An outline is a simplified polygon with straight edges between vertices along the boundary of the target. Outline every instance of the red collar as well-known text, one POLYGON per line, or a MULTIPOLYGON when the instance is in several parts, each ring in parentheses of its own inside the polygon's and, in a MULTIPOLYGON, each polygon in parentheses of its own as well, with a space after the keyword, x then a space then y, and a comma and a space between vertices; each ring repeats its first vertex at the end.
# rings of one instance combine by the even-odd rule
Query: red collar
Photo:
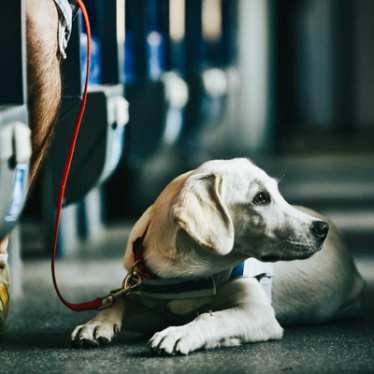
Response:
POLYGON ((144 257, 144 246, 143 244, 145 236, 147 232, 148 227, 143 235, 139 237, 133 242, 133 246, 134 262, 136 269, 140 274, 142 277, 147 278, 154 278, 156 277, 153 272, 149 269, 145 262, 144 257))

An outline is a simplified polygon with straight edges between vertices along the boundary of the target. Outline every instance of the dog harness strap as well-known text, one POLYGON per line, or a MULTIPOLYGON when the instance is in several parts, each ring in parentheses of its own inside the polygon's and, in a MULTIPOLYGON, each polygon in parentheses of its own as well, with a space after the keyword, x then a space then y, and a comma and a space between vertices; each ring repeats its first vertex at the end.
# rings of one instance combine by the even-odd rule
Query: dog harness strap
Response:
POLYGON ((217 294, 217 288, 228 282, 237 278, 256 278, 264 288, 267 294, 271 299, 271 288, 272 266, 251 258, 238 264, 235 268, 215 274, 209 277, 194 279, 172 278, 158 278, 147 266, 144 259, 144 241, 148 228, 148 226, 144 233, 133 242, 133 246, 134 264, 133 268, 141 277, 142 281, 135 291, 143 296, 164 300, 185 299, 213 296, 217 294))
POLYGON ((233 279, 238 277, 242 277, 244 274, 245 262, 243 261, 235 267, 231 273, 230 279, 233 279))
POLYGON ((217 287, 216 281, 214 277, 206 278, 193 280, 177 279, 154 279, 156 280, 148 279, 144 280, 142 284, 139 288, 139 291, 141 295, 164 300, 186 299, 204 297, 216 295, 217 287))
POLYGON ((255 265, 255 259, 249 259, 237 265, 234 269, 218 273, 206 278, 191 279, 175 278, 151 278, 143 279, 142 284, 138 287, 137 292, 143 296, 163 300, 168 300, 187 299, 214 296, 217 292, 217 288, 237 278, 253 278, 257 279, 270 299, 271 301, 271 288, 272 276, 271 267, 258 261, 257 268, 255 265))
POLYGON ((271 263, 265 263, 258 260, 254 258, 249 258, 235 267, 232 272, 230 278, 231 280, 237 278, 256 278, 263 288, 271 302, 272 296, 272 285, 273 269, 274 265, 271 263))

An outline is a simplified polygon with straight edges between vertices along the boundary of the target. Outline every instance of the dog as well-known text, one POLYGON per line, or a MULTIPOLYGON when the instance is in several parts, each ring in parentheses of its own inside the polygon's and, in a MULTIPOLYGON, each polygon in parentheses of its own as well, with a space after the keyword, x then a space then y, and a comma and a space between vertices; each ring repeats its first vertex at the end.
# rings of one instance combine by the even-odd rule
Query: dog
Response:
POLYGON ((332 222, 310 209, 290 205, 280 194, 277 181, 247 159, 237 158, 230 160, 215 160, 206 162, 196 169, 181 175, 168 184, 151 207, 146 210, 131 231, 124 256, 124 267, 130 272, 136 260, 133 248, 138 239, 142 238, 144 264, 156 280, 166 282, 164 289, 172 288, 168 281, 181 280, 183 285, 203 279, 212 279, 216 282, 210 294, 191 297, 177 294, 167 298, 140 291, 118 300, 108 309, 101 311, 87 323, 76 327, 70 338, 79 346, 95 346, 108 343, 119 333, 125 319, 125 329, 145 332, 156 331, 149 341, 150 348, 159 353, 186 355, 196 350, 281 339, 283 335, 283 327, 295 324, 314 324, 355 315, 360 311, 360 301, 364 283, 332 222), (232 277, 232 271, 244 262, 250 271, 237 277, 232 277))

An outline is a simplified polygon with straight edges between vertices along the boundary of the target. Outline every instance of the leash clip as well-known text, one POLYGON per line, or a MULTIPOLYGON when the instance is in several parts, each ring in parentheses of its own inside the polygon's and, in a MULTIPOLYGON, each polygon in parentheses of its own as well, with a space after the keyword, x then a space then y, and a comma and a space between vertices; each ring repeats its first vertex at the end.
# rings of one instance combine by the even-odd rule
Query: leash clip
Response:
POLYGON ((102 303, 98 310, 102 310, 111 307, 118 298, 125 296, 131 293, 137 289, 142 283, 142 278, 140 274, 137 270, 138 261, 136 262, 131 269, 124 279, 122 283, 122 287, 117 289, 112 290, 106 297, 102 298, 102 303))

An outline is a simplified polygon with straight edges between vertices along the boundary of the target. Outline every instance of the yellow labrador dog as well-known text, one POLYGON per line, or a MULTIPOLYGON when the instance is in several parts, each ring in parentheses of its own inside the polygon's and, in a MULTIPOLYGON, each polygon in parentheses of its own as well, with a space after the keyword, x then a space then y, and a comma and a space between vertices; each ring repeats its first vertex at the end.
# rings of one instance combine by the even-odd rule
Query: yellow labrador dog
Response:
POLYGON ((118 301, 109 309, 101 311, 91 320, 73 331, 72 340, 79 345, 97 345, 110 342, 120 330, 124 320, 126 329, 150 330, 157 331, 148 343, 154 351, 170 354, 186 354, 202 348, 239 345, 245 343, 281 339, 284 325, 304 323, 318 323, 354 314, 359 310, 363 281, 343 245, 333 224, 316 212, 288 204, 280 194, 276 181, 247 159, 238 158, 230 160, 217 160, 206 162, 196 169, 180 176, 167 185, 153 205, 148 208, 132 229, 124 256, 125 267, 130 270, 135 263, 134 242, 142 237, 143 254, 141 260, 151 276, 144 288, 130 296, 118 301))

